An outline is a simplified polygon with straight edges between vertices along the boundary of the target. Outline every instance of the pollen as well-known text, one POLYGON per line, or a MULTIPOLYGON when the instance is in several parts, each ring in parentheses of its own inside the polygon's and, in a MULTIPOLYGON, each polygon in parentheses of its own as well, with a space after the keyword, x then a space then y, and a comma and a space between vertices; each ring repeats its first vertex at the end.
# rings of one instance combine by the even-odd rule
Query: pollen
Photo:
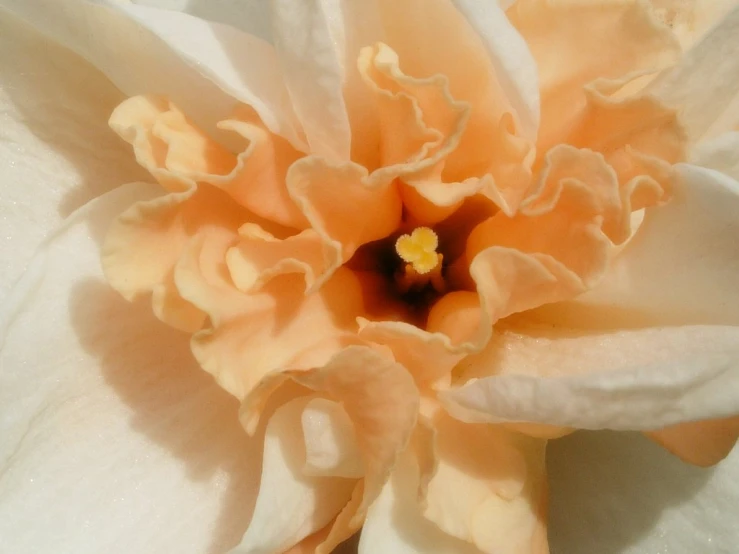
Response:
POLYGON ((417 227, 410 235, 406 234, 401 236, 397 239, 395 247, 397 253, 401 259, 411 265, 413 270, 420 275, 424 275, 429 273, 437 267, 441 262, 441 255, 436 252, 438 245, 438 238, 435 232, 427 227, 417 227))

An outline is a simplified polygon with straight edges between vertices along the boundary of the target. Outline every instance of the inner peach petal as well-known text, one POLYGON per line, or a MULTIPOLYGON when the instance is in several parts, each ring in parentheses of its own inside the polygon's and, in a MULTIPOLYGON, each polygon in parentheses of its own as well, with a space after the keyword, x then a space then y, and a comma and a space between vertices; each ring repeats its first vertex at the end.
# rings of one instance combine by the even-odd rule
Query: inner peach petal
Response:
POLYGON ((103 248, 102 263, 107 280, 117 291, 130 300, 147 293, 153 292, 153 304, 155 315, 170 325, 191 332, 200 328, 205 317, 201 311, 182 298, 174 283, 175 268, 188 243, 196 237, 226 229, 233 233, 247 216, 244 210, 234 203, 225 194, 212 187, 202 186, 189 192, 175 193, 136 204, 123 213, 111 226, 103 248))
POLYGON ((577 0, 518 0, 507 12, 511 21, 525 39, 539 67, 542 113, 539 143, 546 150, 571 131, 579 122, 583 111, 587 108, 584 86, 598 78, 616 79, 632 74, 663 69, 676 61, 680 53, 680 46, 668 27, 657 20, 647 2, 636 0, 595 0, 588 2, 577 0))
POLYGON ((685 461, 703 467, 714 465, 726 457, 731 451, 736 443, 739 436, 739 416, 724 419, 689 422, 654 431, 647 432, 646 435, 685 461))

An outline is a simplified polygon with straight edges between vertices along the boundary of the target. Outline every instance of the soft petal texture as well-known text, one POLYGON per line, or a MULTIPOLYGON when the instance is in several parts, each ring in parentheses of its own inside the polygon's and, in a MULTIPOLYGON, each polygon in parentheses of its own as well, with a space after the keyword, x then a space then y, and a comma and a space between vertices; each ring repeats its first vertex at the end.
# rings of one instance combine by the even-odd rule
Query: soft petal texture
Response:
POLYGON ((264 406, 271 395, 292 381, 341 404, 353 423, 364 469, 364 477, 355 490, 352 500, 338 517, 331 531, 319 547, 318 554, 328 554, 337 545, 351 536, 362 524, 366 511, 378 496, 401 452, 408 442, 416 422, 419 406, 419 395, 411 377, 405 369, 385 354, 364 346, 351 346, 338 353, 323 367, 307 371, 285 372, 264 380, 259 388, 243 403, 241 412, 242 422, 248 431, 255 429, 264 406))
POLYGON ((363 476, 364 470, 358 445, 356 433, 351 419, 341 405, 337 402, 322 398, 317 398, 309 402, 302 414, 301 420, 306 452, 306 464, 303 471, 310 475, 329 475, 352 478, 359 478, 363 476))
POLYGON ((477 2, 473 0, 453 0, 455 6, 468 21, 476 33, 480 35, 489 53, 492 64, 503 89, 523 128, 525 136, 532 141, 536 139, 540 117, 539 86, 537 71, 534 60, 526 43, 507 19, 504 11, 517 0, 502 1, 497 4, 493 2, 477 2))
POLYGON ((556 143, 575 125, 586 104, 584 86, 598 78, 617 79, 632 74, 663 69, 676 60, 680 52, 679 45, 667 26, 660 24, 653 15, 647 3, 636 0, 607 0, 596 2, 584 2, 577 0, 518 0, 507 12, 513 24, 524 37, 538 66, 542 109, 539 143, 545 150, 556 143))
POLYGON ((724 18, 729 11, 738 5, 737 0, 649 0, 655 9, 657 16, 668 24, 679 40, 684 50, 688 50, 719 22, 724 18))
POLYGON ((693 166, 680 164, 676 166, 680 179, 675 185, 674 198, 664 206, 648 210, 638 233, 623 254, 617 258, 607 276, 598 288, 579 299, 578 303, 593 309, 614 307, 627 315, 632 313, 649 321, 670 324, 739 325, 739 296, 736 292, 736 276, 739 271, 739 243, 733 239, 739 231, 739 220, 736 216, 739 205, 739 182, 717 172, 693 166))
POLYGON ((332 520, 348 501, 354 487, 354 480, 337 477, 309 476, 303 471, 306 455, 301 418, 312 398, 302 397, 293 400, 279 408, 269 420, 266 429, 260 490, 249 527, 240 544, 230 552, 236 554, 281 554, 307 537, 320 530, 332 520))
POLYGON ((221 23, 213 23, 183 13, 110 0, 87 1, 83 0, 46 0, 30 3, 23 0, 3 0, 0 5, 30 22, 53 39, 81 55, 109 77, 127 95, 144 94, 154 90, 169 97, 209 130, 232 111, 238 100, 253 106, 270 129, 298 146, 305 145, 280 72, 277 56, 272 46, 258 38, 221 23), (237 52, 251 51, 256 55, 240 56, 237 52))
POLYGON ((713 137, 736 128, 739 123, 739 47, 735 38, 739 32, 739 6, 732 9, 700 42, 688 51, 677 66, 653 84, 649 91, 667 104, 680 110, 682 120, 693 143, 713 137))
POLYGON ((739 328, 728 326, 692 326, 603 331, 552 326, 550 318, 546 323, 499 331, 483 354, 469 362, 468 376, 472 378, 470 382, 441 396, 452 413, 466 421, 490 422, 517 421, 549 424, 588 429, 656 429, 669 425, 698 419, 734 415, 739 407, 739 328))
POLYGON ((0 207, 0 248, 3 260, 0 266, 0 297, 4 296, 30 260, 40 242, 74 210, 89 200, 125 182, 141 180, 145 175, 131 158, 130 151, 110 132, 105 123, 111 111, 124 97, 105 77, 75 54, 47 39, 10 14, 0 12, 0 162, 2 180, 2 200, 0 207))
POLYGON ((690 164, 711 169, 725 174, 739 182, 739 130, 721 135, 711 140, 707 140, 696 147, 692 150, 691 155, 690 164))
POLYGON ((590 554, 594 553, 645 554, 664 552, 680 554, 709 553, 729 554, 733 552, 739 539, 739 529, 733 516, 739 491, 739 451, 735 451, 721 464, 711 470, 690 466, 635 433, 600 432, 581 432, 550 443, 548 450, 548 469, 550 485, 550 538, 552 554, 590 554))
POLYGON ((466 424, 455 420, 445 414, 439 414, 434 421, 434 450, 437 466, 428 483, 424 500, 426 505, 424 515, 449 534, 474 544, 484 553, 537 554, 548 554, 546 535, 546 487, 544 467, 544 440, 528 439, 498 426, 466 424))
POLYGON ((734 446, 739 435, 739 416, 725 419, 701 421, 686 423, 647 433, 648 436, 682 459, 692 464, 700 466, 710 466, 724 459, 731 451, 734 446))
POLYGON ((334 0, 311 0, 304 2, 295 2, 291 0, 270 0, 271 7, 274 43, 279 56, 279 64, 285 78, 286 87, 293 107, 302 124, 310 152, 333 161, 348 161, 351 147, 349 123, 343 96, 344 68, 343 52, 345 44, 341 2, 334 0))
MULTIPOLYGON (((21 285, 3 301, 3 309, 15 302, 27 307, 7 329, 0 359, 0 466, 0 531, 3 548, 22 554, 49 552, 69 554, 181 552, 187 554, 226 550, 239 541, 249 516, 259 468, 261 438, 247 439, 236 421, 238 405, 198 369, 190 354, 185 336, 157 322, 146 304, 130 305, 109 289, 103 279, 99 263, 99 248, 105 228, 113 216, 147 191, 136 185, 111 192, 76 213, 50 242, 19 285, 29 284, 23 299, 21 285)), ((0 326, 9 325, 4 311, 0 326)))
POLYGON ((418 461, 410 450, 401 456, 390 479, 385 485, 380 495, 370 509, 360 538, 359 554, 373 554, 377 552, 391 552, 395 554, 480 554, 480 550, 473 545, 444 533, 434 524, 423 517, 418 499, 419 494, 420 476, 418 461))

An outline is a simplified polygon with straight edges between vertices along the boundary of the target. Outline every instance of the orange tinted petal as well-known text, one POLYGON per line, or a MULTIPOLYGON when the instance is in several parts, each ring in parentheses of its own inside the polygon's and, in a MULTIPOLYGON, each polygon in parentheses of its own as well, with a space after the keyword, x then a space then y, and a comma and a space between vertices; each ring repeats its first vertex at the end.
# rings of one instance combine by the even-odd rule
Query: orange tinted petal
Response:
POLYGON ((692 422, 680 424, 655 431, 650 431, 645 434, 685 461, 703 467, 714 465, 726 457, 731 451, 739 437, 739 416, 730 418, 692 422))
POLYGON ((177 107, 170 103, 166 98, 151 95, 133 97, 125 101, 115 109, 109 121, 109 125, 116 133, 133 146, 137 161, 152 174, 165 189, 175 192, 187 190, 194 185, 197 175, 213 174, 218 175, 228 174, 233 168, 236 162, 235 157, 192 124, 177 107))
POLYGON ((174 284, 175 267, 189 242, 197 237, 228 229, 233 236, 239 224, 246 219, 247 213, 225 195, 213 187, 202 186, 189 192, 173 193, 153 200, 138 203, 125 212, 112 224, 103 247, 102 262, 107 280, 117 291, 130 300, 147 293, 153 293, 153 309, 158 318, 175 327, 192 332, 200 328, 205 316, 201 311, 183 299, 174 284))
POLYGON ((546 150, 565 136, 577 125, 587 104, 583 86, 599 78, 613 79, 649 70, 661 69, 675 62, 680 54, 679 44, 668 28, 656 19, 647 3, 636 0, 518 0, 507 12, 512 22, 526 40, 539 68, 542 114, 539 141, 542 150, 546 150))

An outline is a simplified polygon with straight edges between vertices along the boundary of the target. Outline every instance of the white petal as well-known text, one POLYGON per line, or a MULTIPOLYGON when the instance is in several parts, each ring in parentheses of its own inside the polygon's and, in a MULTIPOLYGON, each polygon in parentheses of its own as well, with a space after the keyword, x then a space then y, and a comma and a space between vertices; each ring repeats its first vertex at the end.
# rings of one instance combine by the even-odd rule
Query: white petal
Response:
POLYGON ((260 0, 131 0, 136 4, 172 10, 182 11, 207 20, 227 24, 271 42, 271 28, 268 2, 260 0))
POLYGON ((365 474, 353 424, 348 414, 339 403, 323 398, 316 398, 307 405, 302 415, 302 428, 305 441, 306 461, 304 472, 309 475, 318 476, 334 476, 352 478, 360 478, 365 474))
POLYGON ((622 311, 640 314, 652 320, 672 324, 739 324, 739 290, 736 285, 736 277, 739 273, 739 182, 715 171, 688 165, 681 164, 676 166, 681 182, 676 184, 675 197, 665 206, 648 210, 639 231, 596 290, 583 296, 578 302, 587 308, 615 307, 622 311))
POLYGON ((654 84, 652 92, 669 105, 680 109, 681 119, 694 143, 706 138, 734 129, 739 122, 739 7, 734 7, 725 18, 685 55, 678 66, 654 84))
POLYGON ((359 545, 359 554, 481 554, 477 548, 470 544, 450 536, 443 532, 434 524, 422 516, 418 490, 420 477, 418 464, 413 454, 408 451, 401 456, 391 477, 378 498, 371 506, 364 526, 362 530, 359 545))
POLYGON ((469 422, 530 422, 586 429, 656 429, 680 422, 731 416, 739 413, 739 327, 723 326, 688 326, 608 331, 575 329, 531 325, 500 332, 482 355, 472 362, 471 372, 495 376, 477 379, 442 395, 444 403, 454 416, 469 422))
POLYGON ((516 112, 526 137, 533 141, 536 140, 540 114, 538 76, 536 64, 524 40, 508 20, 503 10, 513 2, 502 2, 500 6, 494 2, 481 2, 477 0, 453 0, 454 4, 466 18, 484 42, 501 83, 510 101, 516 112))
POLYGON ((232 550, 230 554, 281 554, 305 538, 329 524, 349 500, 356 481, 335 477, 316 477, 304 475, 303 470, 306 459, 306 453, 301 423, 302 414, 313 398, 301 397, 287 403, 276 411, 269 421, 266 431, 260 490, 251 523, 239 546, 232 550))
POLYGON ((691 164, 704 167, 718 171, 727 175, 735 180, 739 181, 739 132, 735 131, 724 134, 700 144, 691 152, 691 164))
POLYGON ((280 55, 280 62, 290 96, 296 112, 302 123, 312 153, 336 160, 349 160, 351 136, 347 112, 343 97, 345 33, 354 31, 344 29, 342 7, 339 0, 271 0, 275 46, 280 55))
POLYGON ((739 528, 736 524, 736 507, 739 503, 739 449, 712 471, 685 464, 639 434, 593 432, 577 434, 551 442, 548 451, 548 466, 550 481, 550 519, 549 534, 552 554, 657 554, 734 553, 739 542, 739 528))
POLYGON ((237 421, 237 404, 197 367, 189 351, 187 336, 169 329, 154 319, 147 302, 132 305, 121 300, 102 280, 97 244, 113 216, 135 199, 148 196, 155 187, 129 186, 105 195, 74 216, 46 251, 46 272, 40 256, 24 279, 25 291, 18 289, 4 301, 1 325, 7 324, 12 307, 26 306, 7 333, 0 360, 0 526, 2 550, 19 554, 190 553, 225 550, 237 542, 247 523, 256 489, 261 448, 259 440, 249 441, 237 421))
POLYGON ((111 111, 124 97, 104 76, 79 57, 45 38, 13 16, 0 16, 0 173, 0 249, 2 256, 0 267, 0 299, 4 296, 23 270, 43 238, 74 210, 92 198, 125 183, 145 176, 128 149, 109 129, 106 123, 111 111))
POLYGON ((274 50, 267 42, 226 25, 206 21, 177 11, 163 10, 110 0, 85 1, 81 0, 0 0, 0 8, 9 9, 58 42, 75 51, 103 72, 127 95, 156 92, 167 95, 190 116, 210 130, 215 122, 226 118, 238 100, 252 105, 272 131, 283 136, 299 147, 303 146, 280 72, 274 50))

